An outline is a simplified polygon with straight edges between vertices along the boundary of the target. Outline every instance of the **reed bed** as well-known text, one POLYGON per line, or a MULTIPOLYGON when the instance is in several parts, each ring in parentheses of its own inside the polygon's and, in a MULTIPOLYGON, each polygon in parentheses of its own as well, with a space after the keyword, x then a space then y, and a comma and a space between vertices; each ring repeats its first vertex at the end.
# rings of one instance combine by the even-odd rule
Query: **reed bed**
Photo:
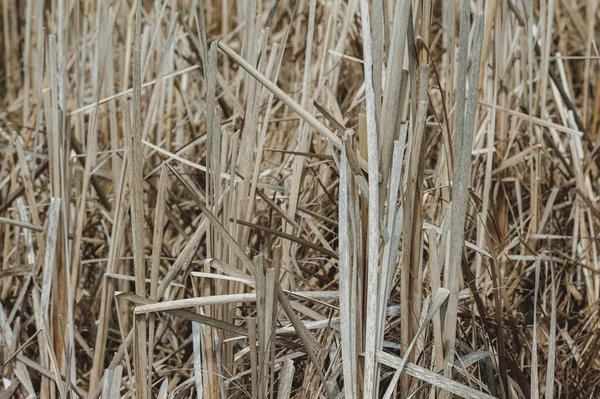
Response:
POLYGON ((0 61, 0 365, 0 398, 188 398, 547 398, 600 397, 600 258, 599 249, 600 99, 599 6, 596 0, 317 0, 44 0, 2 0, 0 61))

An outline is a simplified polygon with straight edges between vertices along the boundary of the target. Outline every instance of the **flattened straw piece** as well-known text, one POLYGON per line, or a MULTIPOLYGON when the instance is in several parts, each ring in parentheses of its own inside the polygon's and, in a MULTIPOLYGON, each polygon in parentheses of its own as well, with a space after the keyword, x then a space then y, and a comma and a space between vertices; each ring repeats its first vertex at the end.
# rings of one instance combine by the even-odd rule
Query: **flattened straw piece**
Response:
MULTIPOLYGON (((51 287, 53 282, 52 275, 54 271, 54 265, 56 257, 56 248, 58 233, 60 209, 61 199, 52 197, 50 204, 50 207, 48 223, 48 227, 45 256, 44 261, 42 287, 41 299, 40 303, 42 307, 42 318, 46 318, 48 315, 48 309, 50 302, 51 287)), ((46 323, 49 324, 49 320, 46 319, 46 323)))
MULTIPOLYGON (((393 149, 394 134, 397 124, 399 110, 398 105, 401 93, 401 78, 387 78, 384 93, 381 114, 382 137, 380 141, 381 159, 381 165, 383 177, 382 186, 385 187, 389 178, 389 164, 393 149)), ((411 5, 410 0, 403 0, 402 2, 398 1, 395 8, 390 45, 387 63, 388 67, 387 72, 387 76, 394 77, 400 76, 403 67, 409 16, 409 12, 411 5)), ((382 189, 382 200, 387 192, 382 189)))
POLYGON ((397 219, 402 210, 403 206, 402 201, 398 209, 396 204, 399 196, 399 191, 403 168, 402 162, 406 145, 406 139, 408 128, 408 124, 404 124, 401 129, 400 140, 394 142, 392 162, 392 177, 390 185, 388 204, 387 231, 388 235, 392 238, 384 245, 384 254, 382 264, 382 274, 381 287, 385 287, 384 294, 380 300, 380 309, 381 307, 381 300, 385 301, 383 308, 385 307, 391 286, 391 282, 396 264, 396 257, 394 252, 397 248, 393 239, 395 230, 402 227, 397 225, 397 219))
MULTIPOLYGON (((310 86, 309 81, 311 78, 312 52, 313 52, 315 21, 316 7, 316 0, 309 0, 309 11, 306 40, 306 47, 304 59, 304 71, 302 79, 302 86, 301 105, 302 109, 307 109, 309 99, 308 97, 310 86)), ((302 118, 299 128, 300 137, 299 141, 302 142, 307 138, 304 137, 304 124, 306 121, 302 118)), ((299 184, 296 180, 293 184, 299 184)))
MULTIPOLYGON (((240 302, 245 303, 256 301, 256 293, 241 293, 239 294, 229 294, 187 298, 141 305, 135 308, 135 313, 139 314, 180 309, 200 306, 204 306, 224 304, 240 302)), ((329 298, 338 298, 338 291, 302 291, 297 293, 304 298, 314 298, 318 299, 329 298)), ((287 295, 292 295, 297 294, 294 292, 286 293, 283 291, 287 295)))
POLYGON ((121 397, 120 396, 121 379, 122 377, 123 367, 119 365, 113 370, 112 383, 110 389, 110 393, 109 398, 121 397))
POLYGON ((159 399, 167 399, 169 379, 166 376, 165 378, 161 384, 157 397, 159 399))
MULTIPOLYGON (((379 207, 378 162, 378 120, 373 77, 373 50, 371 36, 371 26, 369 18, 369 4, 367 0, 360 0, 364 62, 364 73, 366 100, 367 141, 369 185, 368 190, 368 223, 367 262, 366 323, 365 337, 376 337, 378 329, 377 324, 377 305, 380 292, 378 273, 379 263, 379 207)), ((365 339, 364 383, 364 397, 369 398, 374 397, 379 385, 379 369, 375 359, 377 339, 365 339)))
POLYGON ((288 399, 290 396, 293 381, 293 377, 295 373, 295 369, 293 360, 287 358, 284 362, 280 372, 280 376, 278 390, 278 394, 277 399, 288 399))
POLYGON ((194 379, 197 395, 197 397, 203 397, 203 389, 202 366, 201 341, 200 333, 201 334, 200 328, 200 324, 192 321, 193 350, 194 374, 194 379))
MULTIPOLYGON (((16 140, 15 144, 19 161, 22 181, 30 211, 33 224, 41 225, 37 203, 35 199, 34 189, 30 171, 26 161, 24 151, 20 140, 16 140)), ((44 245, 43 235, 39 233, 36 233, 40 249, 43 253, 44 245)), ((28 221, 24 220, 22 221, 26 222, 28 221)))
POLYGON ((143 160, 142 155, 141 131, 139 126, 132 131, 128 116, 131 115, 130 108, 127 102, 123 110, 123 114, 125 115, 126 139, 129 175, 129 181, 132 197, 130 202, 132 223, 132 235, 134 255, 134 274, 136 278, 136 295, 145 296, 145 272, 143 223, 144 225, 143 206, 143 183, 142 164, 143 160))
MULTIPOLYGON (((430 384, 445 391, 466 399, 498 399, 493 396, 481 392, 443 376, 428 370, 412 363, 406 363, 404 369, 407 374, 415 378, 430 384)), ((400 366, 402 359, 398 357, 379 350, 376 354, 378 362, 385 365, 396 369, 400 366)))
MULTIPOLYGON (((158 188, 152 245, 152 255, 150 277, 151 284, 150 289, 150 299, 157 301, 160 260, 163 245, 165 205, 168 187, 168 174, 167 167, 162 166, 160 175, 158 188)), ((155 325, 155 315, 151 315, 149 320, 148 353, 148 370, 152 370, 151 366, 153 362, 155 325)), ((151 376, 147 381, 151 382, 151 376)))
POLYGON ((384 49, 384 45, 387 45, 387 27, 388 23, 384 19, 383 0, 373 0, 372 3, 371 12, 373 21, 372 24, 372 59, 373 87, 375 96, 375 106, 376 116, 379 121, 381 111, 382 85, 382 73, 384 49))
POLYGON ((101 394, 102 399, 109 399, 111 398, 110 393, 111 395, 111 388, 113 381, 114 370, 106 370, 103 381, 102 388, 102 396, 101 394))
MULTIPOLYGON (((141 136, 142 132, 139 99, 134 89, 134 102, 131 113, 128 101, 124 106, 123 114, 125 118, 125 139, 127 150, 130 191, 131 195, 130 206, 131 211, 132 239, 134 262, 135 292, 137 296, 146 297, 145 279, 146 271, 144 255, 144 214, 143 191, 143 175, 142 171, 143 165, 141 136), (129 115, 133 116, 133 130, 129 120, 129 115)), ((136 395, 144 398, 147 394, 147 328, 146 315, 134 316, 135 324, 135 339, 134 358, 136 395)), ((140 53, 134 50, 134 70, 139 73, 140 53)), ((139 10, 136 19, 139 25, 139 10)), ((137 79, 134 75, 134 86, 137 79)), ((142 7, 139 2, 137 8, 142 7)))
POLYGON ((346 397, 350 399, 357 398, 356 385, 357 380, 356 363, 356 335, 353 302, 354 293, 352 292, 351 275, 352 256, 350 250, 350 228, 348 210, 349 195, 348 190, 349 179, 348 168, 348 161, 346 155, 346 149, 345 145, 342 149, 340 164, 340 174, 339 207, 338 211, 339 217, 339 224, 338 228, 339 234, 339 261, 340 275, 339 279, 340 283, 340 314, 342 349, 342 360, 344 383, 346 397))
MULTIPOLYGON (((403 206, 403 233, 401 267, 401 283, 400 290, 402 299, 401 303, 403 315, 408 315, 401 318, 402 342, 403 348, 407 348, 410 344, 417 329, 422 302, 418 268, 421 257, 422 220, 422 195, 423 177, 424 145, 425 124, 427 112, 428 101, 418 101, 417 110, 415 120, 416 124, 413 128, 411 143, 410 165, 406 168, 406 175, 408 179, 406 189, 406 200, 403 206)), ((420 72, 427 74, 426 69, 422 67, 420 72)), ((383 323, 383 318, 378 322, 383 323)))
POLYGON ((450 233, 450 261, 446 268, 445 283, 450 292, 450 296, 446 316, 445 331, 446 337, 445 358, 446 364, 445 375, 450 378, 452 371, 450 366, 453 362, 455 349, 457 320, 458 292, 461 270, 462 250, 464 243, 464 231, 468 200, 468 188, 470 173, 473 132, 477 101, 477 85, 479 73, 483 35, 483 14, 478 14, 475 20, 472 69, 470 79, 468 103, 465 103, 466 68, 468 45, 468 27, 470 10, 468 2, 464 2, 463 6, 460 31, 461 30, 459 64, 459 84, 457 98, 457 123, 456 121, 454 172, 452 196, 452 207, 450 233), (460 116, 462 112, 466 112, 464 116, 460 116))
MULTIPOLYGON (((245 336, 247 332, 244 328, 239 326, 203 315, 188 310, 176 309, 165 310, 165 312, 200 324, 204 324, 209 326, 245 336)), ((118 297, 129 301, 138 306, 154 305, 159 304, 147 298, 143 298, 130 293, 118 293, 118 297)))
POLYGON ((556 198, 559 191, 559 187, 553 187, 548 198, 538 229, 538 234, 543 233, 544 228, 552 211, 553 206, 556 198))

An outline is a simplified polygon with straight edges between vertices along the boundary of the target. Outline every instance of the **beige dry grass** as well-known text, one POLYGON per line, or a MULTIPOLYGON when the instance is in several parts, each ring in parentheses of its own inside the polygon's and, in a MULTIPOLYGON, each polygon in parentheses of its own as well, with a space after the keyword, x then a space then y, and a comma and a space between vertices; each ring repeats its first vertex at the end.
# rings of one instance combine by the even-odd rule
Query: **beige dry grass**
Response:
POLYGON ((75 0, 3 0, 0 12, 0 361, 3 380, 0 397, 317 398, 449 398, 563 398, 600 396, 600 272, 598 244, 600 229, 600 53, 598 48, 600 8, 596 0, 234 0, 75 0))

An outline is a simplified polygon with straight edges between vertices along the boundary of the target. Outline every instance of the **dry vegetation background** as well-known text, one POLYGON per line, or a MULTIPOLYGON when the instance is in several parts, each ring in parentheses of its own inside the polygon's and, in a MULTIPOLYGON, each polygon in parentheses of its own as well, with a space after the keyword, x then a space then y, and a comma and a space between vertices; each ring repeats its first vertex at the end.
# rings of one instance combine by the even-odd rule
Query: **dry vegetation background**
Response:
POLYGON ((3 0, 0 23, 0 376, 0 397, 310 398, 324 397, 477 398, 600 398, 600 280, 599 249, 600 99, 599 8, 597 0, 156 0, 3 0))

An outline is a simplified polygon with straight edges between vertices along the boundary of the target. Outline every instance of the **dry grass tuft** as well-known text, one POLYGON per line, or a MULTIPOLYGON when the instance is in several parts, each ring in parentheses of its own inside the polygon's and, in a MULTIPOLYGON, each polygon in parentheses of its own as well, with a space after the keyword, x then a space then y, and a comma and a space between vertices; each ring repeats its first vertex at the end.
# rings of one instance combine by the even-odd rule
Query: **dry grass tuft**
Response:
POLYGON ((600 397, 600 250, 600 89, 600 7, 595 0, 445 0, 105 0, 3 0, 0 12, 0 372, 0 397, 275 398, 549 398, 600 397))

